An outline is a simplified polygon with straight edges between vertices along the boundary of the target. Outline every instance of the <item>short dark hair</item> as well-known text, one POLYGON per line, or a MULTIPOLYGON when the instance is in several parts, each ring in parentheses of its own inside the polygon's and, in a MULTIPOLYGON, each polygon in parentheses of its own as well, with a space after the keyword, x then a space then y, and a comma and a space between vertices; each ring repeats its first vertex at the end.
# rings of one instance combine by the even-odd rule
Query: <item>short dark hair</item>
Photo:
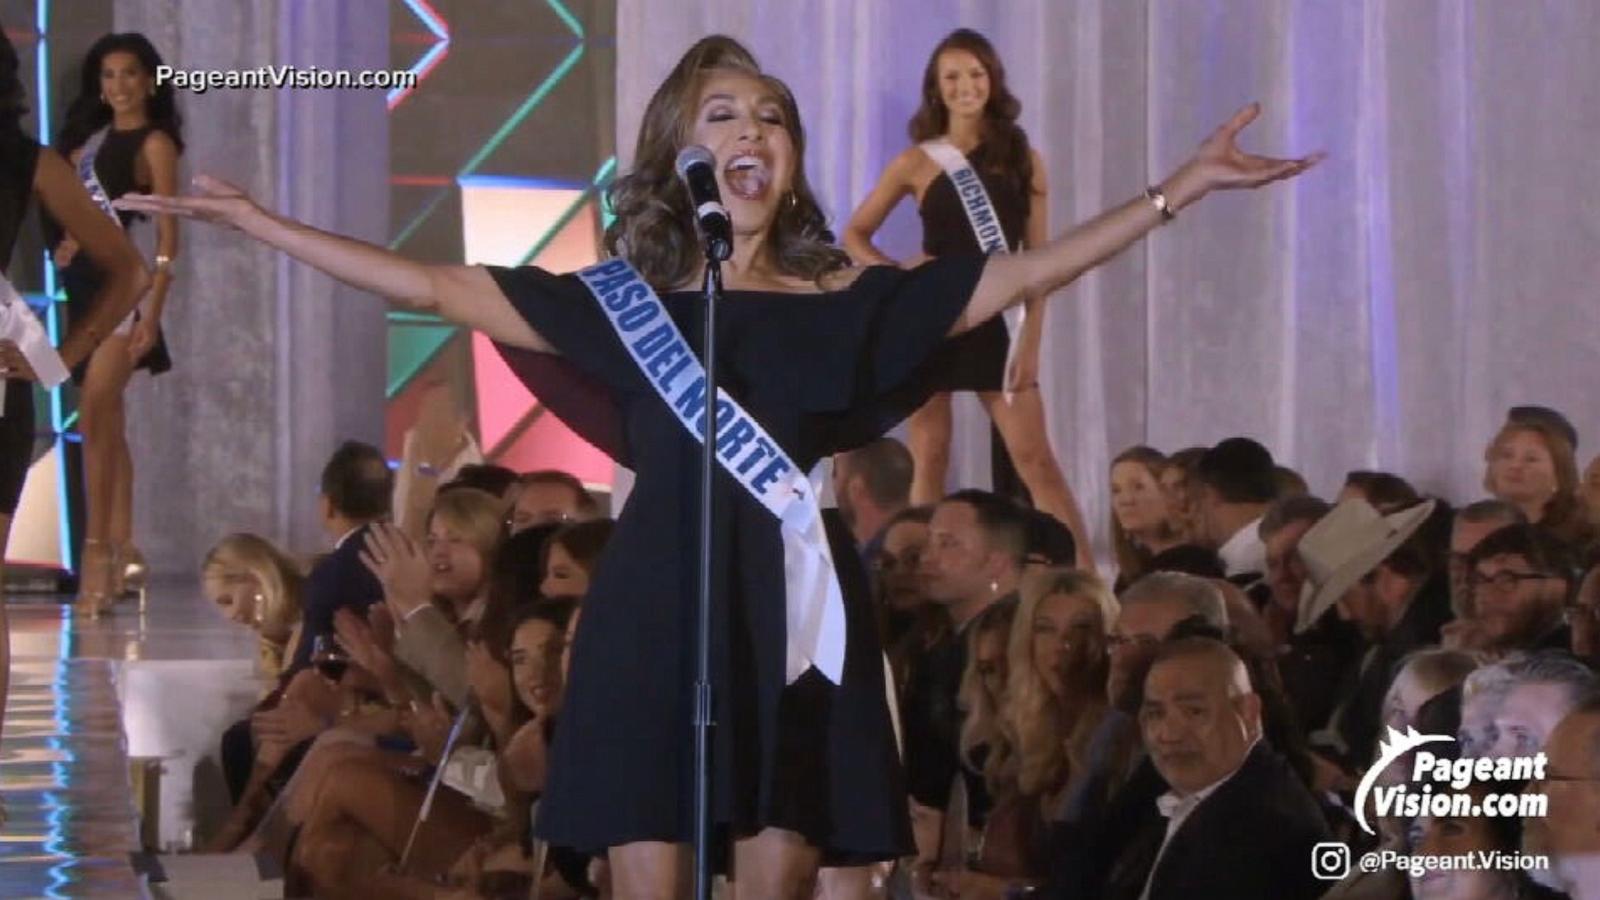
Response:
POLYGON ((468 464, 460 467, 455 477, 445 485, 441 486, 441 490, 463 487, 471 487, 499 497, 504 496, 507 490, 518 481, 518 474, 509 468, 492 464, 468 464))
POLYGON ((968 506, 975 511, 980 528, 987 536, 991 547, 1002 550, 1020 565, 1028 549, 1028 525, 1023 511, 1015 502, 995 493, 974 489, 964 489, 946 496, 940 503, 960 503, 968 506))
POLYGON ((1477 500, 1460 509, 1455 516, 1459 521, 1475 524, 1479 524, 1498 521, 1507 525, 1526 523, 1526 515, 1520 508, 1508 501, 1495 498, 1477 500))
POLYGON ((559 485, 569 488, 575 495, 579 511, 585 516, 598 515, 600 505, 594 496, 576 476, 563 470, 547 469, 527 472, 517 477, 516 482, 519 486, 544 485, 559 485))
POLYGON ((551 534, 542 552, 547 560, 550 546, 560 545, 570 557, 587 571, 591 573, 614 529, 614 522, 609 517, 587 521, 565 524, 551 534))
POLYGON ((1196 468, 1199 482, 1213 489, 1225 503, 1270 503, 1277 496, 1276 465, 1269 451, 1259 443, 1247 437, 1233 437, 1225 440, 1208 450, 1200 459, 1196 468))
POLYGON ((378 448, 362 442, 351 440, 342 444, 334 453, 322 471, 320 489, 336 513, 355 521, 374 521, 390 514, 394 479, 387 460, 378 448))
POLYGON ((1347 473, 1345 486, 1357 488, 1369 504, 1381 512, 1388 513, 1413 505, 1420 500, 1420 495, 1412 485, 1400 476, 1389 472, 1368 470, 1358 470, 1347 473))
POLYGON ((1077 553, 1076 538, 1068 527, 1055 517, 1041 510, 1023 510, 1027 521, 1027 542, 1025 556, 1029 561, 1039 561, 1052 566, 1072 566, 1076 564, 1077 553))
POLYGON ((1225 568, 1216 551, 1210 548, 1194 544, 1182 544, 1167 549, 1155 555, 1150 561, 1145 570, 1150 573, 1179 573, 1204 578, 1223 579, 1226 574, 1225 568))
POLYGON ((1576 555, 1566 544, 1540 527, 1525 523, 1503 526, 1483 538, 1466 556, 1467 566, 1472 567, 1485 560, 1502 555, 1520 555, 1536 570, 1564 579, 1570 588, 1578 582, 1576 555))
POLYGON ((915 464, 909 450, 899 441, 891 437, 881 437, 843 455, 849 477, 860 476, 874 502, 885 507, 900 507, 908 503, 915 464))
POLYGON ((1308 495, 1296 495, 1282 498, 1274 502, 1264 515, 1259 528, 1261 539, 1267 540, 1289 525, 1301 522, 1315 523, 1331 511, 1331 505, 1320 498, 1308 495))

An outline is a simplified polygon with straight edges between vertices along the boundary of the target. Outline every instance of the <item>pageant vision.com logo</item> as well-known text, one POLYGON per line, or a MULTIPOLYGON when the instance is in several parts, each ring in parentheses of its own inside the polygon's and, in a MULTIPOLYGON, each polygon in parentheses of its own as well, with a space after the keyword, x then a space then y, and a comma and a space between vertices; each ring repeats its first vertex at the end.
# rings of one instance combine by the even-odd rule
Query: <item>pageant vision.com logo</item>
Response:
MULTIPOLYGON (((1474 782, 1524 782, 1544 779, 1548 759, 1542 752, 1526 757, 1451 759, 1419 748, 1429 744, 1455 741, 1453 736, 1418 733, 1413 727, 1403 734, 1391 727, 1379 745, 1379 754, 1358 785, 1354 799, 1357 822, 1369 835, 1377 833, 1367 819, 1368 796, 1373 796, 1373 809, 1379 817, 1525 818, 1546 816, 1549 799, 1542 794, 1473 793, 1469 790, 1474 782), (1409 781, 1376 788, 1376 781, 1394 762, 1415 749, 1409 781)), ((1491 851, 1452 856, 1413 855, 1386 850, 1362 854, 1360 869, 1368 873, 1392 867, 1408 874, 1453 870, 1525 870, 1548 867, 1547 857, 1491 851)), ((1351 850, 1341 842, 1316 844, 1311 859, 1313 874, 1325 880, 1342 880, 1351 870, 1351 850)))

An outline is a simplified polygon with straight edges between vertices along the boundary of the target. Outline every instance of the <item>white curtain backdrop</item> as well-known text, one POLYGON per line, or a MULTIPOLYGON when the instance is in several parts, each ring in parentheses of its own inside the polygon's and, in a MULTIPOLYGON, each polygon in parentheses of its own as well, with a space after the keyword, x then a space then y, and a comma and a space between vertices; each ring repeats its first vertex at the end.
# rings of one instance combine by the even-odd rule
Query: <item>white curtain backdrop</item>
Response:
MULTIPOLYGON (((723 32, 743 40, 799 97, 809 137, 808 170, 835 222, 842 223, 902 147, 927 54, 952 27, 973 26, 995 42, 1023 108, 1022 121, 1048 166, 1052 233, 1132 196, 1180 162, 1210 129, 1247 101, 1262 100, 1265 115, 1246 133, 1247 147, 1276 154, 1329 150, 1331 159, 1290 186, 1209 198, 1120 258, 1055 296, 1049 308, 1043 379, 1056 451, 1104 542, 1109 457, 1135 442, 1172 450, 1241 433, 1261 440, 1327 497, 1351 468, 1399 471, 1420 487, 1461 501, 1480 494, 1482 448, 1511 404, 1537 402, 1563 409, 1580 428, 1580 461, 1600 447, 1600 395, 1590 386, 1600 360, 1600 133, 1600 58, 1590 45, 1600 30, 1600 5, 1588 0, 1549 0, 1539 4, 1405 0, 700 0, 695 5, 618 0, 618 140, 625 165, 648 97, 685 48, 704 33, 723 32)), ((988 485, 987 444, 980 411, 969 401, 958 422, 952 483, 988 485)), ((908 203, 890 220, 881 245, 903 255, 919 240, 908 203)))

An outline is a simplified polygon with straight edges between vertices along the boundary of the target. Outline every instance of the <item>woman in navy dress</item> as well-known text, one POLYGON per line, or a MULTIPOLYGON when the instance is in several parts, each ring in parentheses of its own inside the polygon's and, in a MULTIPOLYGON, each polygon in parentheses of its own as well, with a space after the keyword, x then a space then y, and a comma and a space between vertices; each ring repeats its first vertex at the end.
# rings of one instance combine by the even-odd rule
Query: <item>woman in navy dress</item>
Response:
MULTIPOLYGON (((1255 114, 1248 109, 1222 128, 1168 181, 1039 250, 1006 257, 953 256, 908 271, 893 267, 852 268, 830 239, 803 172, 804 137, 793 96, 732 39, 712 36, 691 47, 646 107, 632 171, 613 187, 615 219, 605 242, 648 280, 691 345, 699 336, 701 255, 686 194, 672 171, 680 148, 699 143, 715 154, 719 186, 734 223, 734 256, 724 266, 727 302, 718 317, 724 386, 802 468, 874 436, 927 397, 920 366, 946 341, 994 317, 1016 298, 1065 285, 1213 188, 1257 185, 1296 174, 1315 161, 1263 159, 1238 152, 1233 137, 1255 114)), ((698 445, 637 370, 599 306, 576 277, 530 268, 429 265, 268 213, 231 185, 203 177, 199 197, 124 197, 121 207, 199 217, 232 226, 355 286, 485 333, 558 414, 638 475, 594 578, 572 652, 568 716, 556 738, 537 830, 555 845, 608 850, 613 887, 620 897, 672 897, 688 872, 686 845, 692 833, 692 722, 698 445)), ((758 897, 807 897, 819 863, 893 858, 909 849, 909 828, 865 579, 837 520, 828 529, 844 590, 848 635, 839 685, 812 669, 787 685, 784 555, 777 522, 724 473, 720 473, 713 651, 717 698, 713 804, 717 821, 732 844, 739 890, 758 897)))
MULTIPOLYGON (((991 43, 975 30, 957 29, 936 45, 924 71, 921 102, 907 129, 914 144, 893 159, 843 231, 844 244, 857 262, 897 265, 871 241, 893 209, 906 197, 914 198, 922 222, 922 258, 983 253, 953 181, 923 147, 926 141, 943 141, 963 154, 985 188, 1010 251, 1041 246, 1048 240, 1046 175, 1043 162, 1017 121, 1021 104, 1007 87, 1004 68, 991 43)), ((1016 493, 1013 483, 1018 477, 1035 506, 1067 525, 1075 536, 1079 567, 1093 569, 1094 557, 1082 512, 1050 445, 1039 383, 1039 359, 1045 308, 1042 294, 1022 298, 1027 315, 1016 335, 1009 335, 1004 321, 995 318, 953 341, 933 366, 938 392, 907 420, 908 444, 916 465, 910 502, 920 505, 935 503, 944 496, 952 429, 951 391, 975 391, 997 432, 994 488, 1004 494, 1016 493)))

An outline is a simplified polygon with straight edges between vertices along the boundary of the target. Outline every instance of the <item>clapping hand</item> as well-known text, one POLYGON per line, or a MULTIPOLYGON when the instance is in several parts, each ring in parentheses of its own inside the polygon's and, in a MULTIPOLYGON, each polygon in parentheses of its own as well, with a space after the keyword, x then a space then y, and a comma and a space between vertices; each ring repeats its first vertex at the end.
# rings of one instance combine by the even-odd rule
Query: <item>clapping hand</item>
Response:
POLYGON ((383 586, 386 600, 393 615, 402 620, 430 600, 430 570, 426 558, 415 542, 398 528, 388 523, 376 523, 369 527, 361 560, 383 586))

